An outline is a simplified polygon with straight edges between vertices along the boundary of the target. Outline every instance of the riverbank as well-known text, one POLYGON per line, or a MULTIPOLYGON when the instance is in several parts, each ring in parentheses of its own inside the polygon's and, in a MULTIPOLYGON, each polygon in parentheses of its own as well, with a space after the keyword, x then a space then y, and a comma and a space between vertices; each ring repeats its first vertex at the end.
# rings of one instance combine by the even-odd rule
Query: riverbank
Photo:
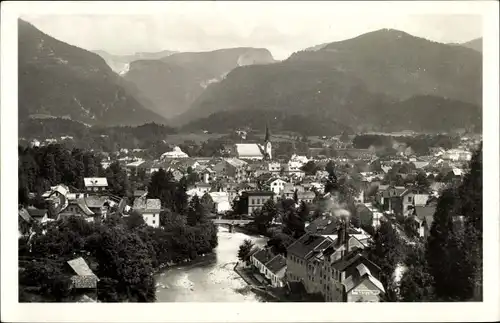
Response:
POLYGON ((272 301, 269 297, 257 290, 253 289, 233 270, 238 261, 237 254, 239 246, 244 240, 249 239, 257 246, 262 247, 267 243, 267 239, 238 232, 230 233, 228 229, 221 226, 218 230, 218 239, 219 243, 212 253, 188 262, 166 267, 155 276, 157 286, 156 290, 157 302, 263 302, 272 301))

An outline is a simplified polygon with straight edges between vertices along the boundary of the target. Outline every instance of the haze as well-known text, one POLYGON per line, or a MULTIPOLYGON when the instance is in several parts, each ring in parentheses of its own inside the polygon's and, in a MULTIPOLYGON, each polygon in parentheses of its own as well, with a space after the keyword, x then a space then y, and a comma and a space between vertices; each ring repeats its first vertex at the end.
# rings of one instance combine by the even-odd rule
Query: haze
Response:
POLYGON ((389 11, 393 15, 363 14, 343 10, 344 3, 328 2, 314 3, 289 2, 285 3, 264 2, 242 3, 227 2, 183 3, 160 3, 162 10, 152 14, 146 14, 139 9, 136 15, 125 14, 75 15, 26 15, 21 17, 46 33, 58 39, 73 45, 90 50, 104 50, 113 54, 132 54, 136 52, 151 52, 165 50, 188 51, 204 51, 235 47, 256 47, 269 49, 276 59, 284 59, 294 52, 315 45, 351 38, 364 33, 383 28, 390 28, 404 31, 413 35, 444 43, 462 43, 482 36, 482 26, 481 15, 448 14, 426 14, 404 15, 389 11))

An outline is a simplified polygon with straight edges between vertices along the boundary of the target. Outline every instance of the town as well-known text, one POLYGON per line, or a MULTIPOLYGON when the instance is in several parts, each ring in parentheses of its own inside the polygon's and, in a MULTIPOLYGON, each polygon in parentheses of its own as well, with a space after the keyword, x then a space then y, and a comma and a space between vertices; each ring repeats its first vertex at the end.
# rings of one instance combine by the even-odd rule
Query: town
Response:
MULTIPOLYGON (((32 139, 19 149, 19 237, 20 285, 25 299, 51 299, 87 302, 124 300, 147 301, 154 299, 154 282, 138 282, 126 277, 119 262, 126 261, 131 270, 154 272, 179 263, 200 259, 217 247, 217 231, 267 237, 267 243, 259 246, 247 239, 239 246, 234 270, 254 292, 262 294, 270 301, 374 302, 443 300, 458 297, 463 300, 481 298, 478 284, 455 296, 430 277, 437 271, 427 259, 439 257, 439 252, 429 256, 436 234, 433 230, 437 214, 460 201, 449 201, 452 192, 468 190, 481 148, 482 136, 468 133, 448 135, 454 142, 417 149, 403 142, 401 138, 419 138, 417 133, 373 133, 327 137, 304 138, 270 134, 272 129, 265 127, 264 137, 253 136, 245 130, 236 130, 212 157, 190 155, 184 145, 170 145, 170 149, 152 158, 144 157, 145 149, 123 148, 116 153, 65 148, 69 137, 32 139), (132 237, 113 238, 125 230, 138 233, 141 247, 128 246, 132 237), (116 264, 102 264, 103 259, 120 250, 124 253, 116 264), (111 244, 119 250, 101 250, 95 243, 111 244), (40 272, 41 268, 55 262, 53 272, 40 272), (282 153, 283 138, 293 138, 284 142, 291 148, 282 153), (149 265, 137 265, 141 257, 147 257, 149 265), (391 143, 386 150, 380 141, 391 143), (94 271, 109 277, 99 277, 94 271)), ((460 211, 449 216, 454 227, 465 229, 470 223, 460 211)))

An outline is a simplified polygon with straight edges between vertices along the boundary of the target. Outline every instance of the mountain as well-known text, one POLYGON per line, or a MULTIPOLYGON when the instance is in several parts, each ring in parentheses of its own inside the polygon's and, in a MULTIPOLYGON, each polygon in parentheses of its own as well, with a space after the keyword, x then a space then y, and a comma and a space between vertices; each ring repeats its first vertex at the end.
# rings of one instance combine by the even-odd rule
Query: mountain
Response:
MULTIPOLYGON (((129 91, 138 93, 137 89, 114 73, 101 57, 96 54, 60 41, 45 34, 26 21, 18 20, 18 78, 19 118, 25 118, 34 114, 52 116, 65 116, 77 121, 89 124, 110 125, 134 125, 154 121, 158 123, 165 122, 163 118, 146 109, 129 91)), ((147 98, 141 98, 146 102, 147 98)))
POLYGON ((121 75, 122 75, 128 72, 130 63, 137 60, 156 60, 176 53, 176 51, 165 50, 158 52, 139 52, 132 55, 114 55, 102 50, 94 50, 93 52, 97 54, 103 58, 113 71, 121 75))
POLYGON ((252 48, 232 48, 230 49, 222 49, 209 52, 193 52, 177 53, 164 57, 160 60, 141 60, 130 63, 129 70, 124 76, 126 80, 133 82, 144 95, 153 103, 155 112, 167 118, 175 116, 185 111, 207 87, 210 84, 218 82, 229 72, 236 67, 257 64, 269 64, 275 61, 268 49, 252 48))
POLYGON ((479 52, 482 52, 483 44, 483 40, 482 38, 479 38, 460 44, 465 47, 473 49, 479 52))
POLYGON ((370 127, 380 127, 379 116, 391 111, 390 107, 399 102, 418 96, 432 96, 452 99, 481 106, 482 90, 482 55, 468 48, 451 46, 412 36, 406 33, 394 30, 379 30, 351 39, 339 42, 331 43, 315 51, 304 51, 293 54, 290 58, 282 62, 269 65, 247 66, 234 69, 221 82, 211 85, 193 103, 188 111, 174 119, 175 124, 183 124, 221 111, 268 110, 286 111, 290 114, 308 115, 318 115, 353 128, 370 127))
POLYGON ((239 111, 223 111, 214 113, 207 117, 196 120, 184 126, 182 130, 187 132, 205 130, 216 133, 227 133, 239 129, 252 129, 260 131, 265 124, 269 125, 274 132, 289 132, 298 133, 304 135, 338 135, 344 132, 353 133, 351 128, 338 123, 332 119, 326 118, 320 115, 309 115, 289 114, 285 111, 267 110, 243 110, 239 111))
POLYGON ((318 51, 305 51, 293 54, 288 60, 292 62, 311 62, 327 64, 337 69, 353 75, 363 80, 371 91, 386 94, 399 99, 406 99, 415 95, 432 95, 446 97, 477 104, 482 104, 482 57, 480 53, 463 47, 450 46, 414 36, 398 30, 382 29, 350 39, 329 44, 318 51))
POLYGON ((467 128, 477 132, 482 131, 482 109, 480 106, 460 101, 433 96, 423 95, 425 96, 415 96, 403 101, 396 102, 384 109, 383 113, 379 114, 377 120, 382 130, 389 131, 411 130, 419 132, 439 132, 444 131, 449 132, 454 130, 467 128))

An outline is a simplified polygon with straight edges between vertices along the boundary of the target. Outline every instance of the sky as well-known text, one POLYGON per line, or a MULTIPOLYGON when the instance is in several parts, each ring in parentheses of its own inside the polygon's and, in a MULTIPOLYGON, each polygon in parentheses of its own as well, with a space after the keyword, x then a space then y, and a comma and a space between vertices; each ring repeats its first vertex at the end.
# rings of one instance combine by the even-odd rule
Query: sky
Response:
POLYGON ((376 12, 355 10, 353 6, 346 7, 336 2, 287 2, 285 7, 284 3, 268 2, 258 3, 210 2, 201 3, 187 2, 160 3, 148 10, 124 6, 125 10, 101 10, 97 15, 88 10, 81 14, 52 14, 30 14, 21 16, 44 32, 67 43, 90 50, 104 50, 110 53, 122 55, 138 52, 151 52, 164 50, 187 51, 204 51, 234 47, 256 47, 269 49, 276 59, 284 59, 294 52, 316 45, 351 38, 364 33, 384 28, 398 29, 413 35, 440 42, 465 42, 482 36, 482 23, 481 16, 472 14, 413 13, 387 10, 385 6, 377 6, 380 10, 376 12))

